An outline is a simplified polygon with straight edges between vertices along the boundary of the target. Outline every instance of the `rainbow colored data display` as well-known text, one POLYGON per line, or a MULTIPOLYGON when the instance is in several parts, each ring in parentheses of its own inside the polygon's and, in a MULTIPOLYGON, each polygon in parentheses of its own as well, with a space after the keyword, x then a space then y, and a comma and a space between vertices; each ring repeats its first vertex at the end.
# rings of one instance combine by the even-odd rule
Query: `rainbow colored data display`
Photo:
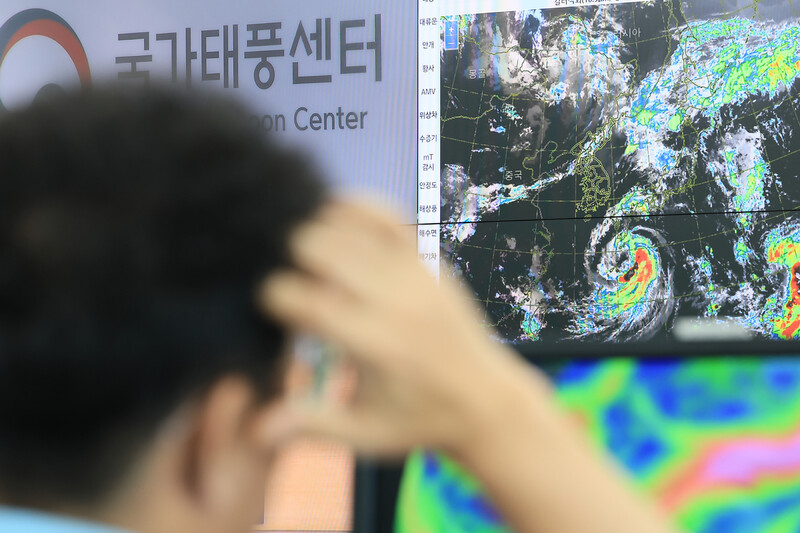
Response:
MULTIPOLYGON (((786 533, 800 531, 800 359, 774 358, 742 358, 639 362, 619 359, 602 362, 581 362, 564 365, 554 376, 561 404, 576 417, 596 443, 616 458, 630 473, 635 483, 655 500, 689 533, 786 533)), ((432 454, 417 454, 408 463, 398 508, 396 533, 496 533, 508 531, 475 482, 451 461, 432 454)))
POLYGON ((668 274, 663 271, 658 246, 658 238, 645 228, 636 228, 632 230, 619 233, 612 238, 604 250, 600 253, 597 268, 599 282, 583 312, 576 316, 573 331, 579 335, 592 331, 609 328, 608 324, 615 324, 617 329, 608 333, 610 339, 616 339, 619 332, 628 332, 642 327, 659 316, 659 310, 664 304, 664 296, 668 289, 668 274))
POLYGON ((781 302, 776 297, 768 302, 767 316, 772 315, 771 319, 774 335, 784 339, 790 339, 796 337, 800 331, 800 286, 800 229, 788 230, 780 228, 768 234, 765 250, 768 262, 785 271, 788 275, 789 280, 781 302))

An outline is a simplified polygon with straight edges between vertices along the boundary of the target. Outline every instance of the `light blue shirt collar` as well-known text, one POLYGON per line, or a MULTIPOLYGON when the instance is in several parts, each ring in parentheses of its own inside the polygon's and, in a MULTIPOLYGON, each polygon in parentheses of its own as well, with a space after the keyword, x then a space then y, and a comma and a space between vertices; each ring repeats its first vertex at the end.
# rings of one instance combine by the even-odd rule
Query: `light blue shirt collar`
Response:
POLYGON ((70 517, 33 510, 0 506, 0 532, 7 533, 127 533, 121 530, 101 524, 70 517))

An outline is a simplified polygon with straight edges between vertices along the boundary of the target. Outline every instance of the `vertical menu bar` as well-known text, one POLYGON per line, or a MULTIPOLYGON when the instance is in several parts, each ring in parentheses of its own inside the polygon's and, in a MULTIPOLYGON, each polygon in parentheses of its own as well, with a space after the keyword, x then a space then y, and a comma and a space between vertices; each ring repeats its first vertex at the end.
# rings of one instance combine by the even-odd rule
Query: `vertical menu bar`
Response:
POLYGON ((418 133, 417 211, 418 249, 419 257, 439 278, 440 252, 439 237, 441 217, 440 170, 440 58, 441 40, 439 10, 439 0, 418 0, 418 71, 417 76, 418 104, 417 109, 418 133))

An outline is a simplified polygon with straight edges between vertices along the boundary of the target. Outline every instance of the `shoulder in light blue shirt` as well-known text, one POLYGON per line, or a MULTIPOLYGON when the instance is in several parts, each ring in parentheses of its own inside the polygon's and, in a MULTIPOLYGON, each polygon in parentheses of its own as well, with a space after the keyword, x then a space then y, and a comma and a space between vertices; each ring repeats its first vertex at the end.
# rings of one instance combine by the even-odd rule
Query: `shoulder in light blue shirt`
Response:
POLYGON ((0 506, 0 532, 7 533, 127 533, 121 530, 101 524, 55 514, 23 509, 0 506))

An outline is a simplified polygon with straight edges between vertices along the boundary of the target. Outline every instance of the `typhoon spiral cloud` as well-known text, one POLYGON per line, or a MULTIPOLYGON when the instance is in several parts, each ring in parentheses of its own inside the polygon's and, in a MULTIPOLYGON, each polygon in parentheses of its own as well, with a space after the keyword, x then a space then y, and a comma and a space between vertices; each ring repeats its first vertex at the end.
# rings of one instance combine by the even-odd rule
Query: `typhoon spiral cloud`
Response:
POLYGON ((673 261, 666 247, 664 238, 655 230, 641 226, 636 226, 615 232, 610 228, 605 236, 601 230, 593 237, 585 254, 585 268, 590 287, 588 296, 576 306, 572 331, 578 337, 601 335, 608 339, 639 338, 648 336, 664 325, 673 309, 672 284, 673 261))

